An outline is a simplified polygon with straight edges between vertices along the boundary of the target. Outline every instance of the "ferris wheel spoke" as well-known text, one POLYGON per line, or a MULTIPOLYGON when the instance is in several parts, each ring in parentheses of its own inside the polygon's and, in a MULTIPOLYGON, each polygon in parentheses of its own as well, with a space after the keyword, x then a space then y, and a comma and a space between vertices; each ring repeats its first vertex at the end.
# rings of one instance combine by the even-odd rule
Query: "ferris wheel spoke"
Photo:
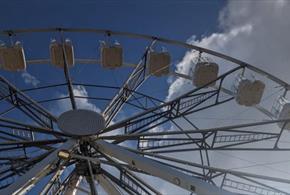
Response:
POLYGON ((35 122, 40 125, 44 127, 48 127, 51 128, 53 127, 53 123, 56 122, 56 118, 49 112, 35 101, 27 95, 17 88, 4 78, 0 76, 0 86, 1 90, 0 94, 1 100, 5 100, 20 110, 35 122))
POLYGON ((136 67, 130 75, 122 87, 112 99, 107 106, 103 112, 103 114, 105 117, 106 122, 106 126, 108 126, 120 110, 124 104, 124 103, 128 101, 132 95, 133 91, 134 91, 145 81, 146 77, 146 68, 147 54, 151 47, 155 44, 156 40, 153 40, 149 46, 146 49, 140 61, 136 67))
POLYGON ((6 194, 21 193, 26 191, 32 188, 38 181, 49 173, 59 161, 59 159, 57 155, 60 150, 68 150, 68 151, 72 149, 76 146, 76 141, 71 139, 64 143, 55 150, 48 155, 39 162, 33 166, 30 170, 23 175, 18 178, 17 181, 8 186, 7 188, 3 189, 1 193, 6 194))
POLYGON ((122 194, 119 190, 113 183, 113 182, 109 181, 111 180, 103 174, 98 174, 94 176, 97 181, 103 188, 107 193, 108 194, 118 195, 122 195, 122 194))
POLYGON ((275 187, 278 183, 279 184, 287 185, 289 190, 290 180, 286 179, 250 173, 237 171, 229 169, 225 169, 208 166, 183 160, 161 155, 148 152, 139 151, 131 149, 127 149, 138 154, 142 154, 142 155, 150 157, 155 160, 166 165, 184 172, 191 175, 196 175, 206 180, 214 180, 218 178, 222 178, 222 182, 215 182, 219 187, 227 189, 233 189, 250 192, 257 192, 255 191, 250 191, 251 187, 255 189, 260 190, 271 193, 275 193, 290 194, 290 191, 286 192, 275 187), (183 165, 189 166, 195 169, 199 169, 199 172, 194 172, 187 169, 182 168, 183 165), (202 173, 205 168, 211 174, 203 175, 202 173))
POLYGON ((119 178, 110 173, 104 169, 101 168, 101 171, 104 176, 105 176, 120 188, 127 192, 127 193, 131 195, 138 194, 139 194, 138 191, 131 186, 126 184, 127 183, 122 182, 119 178))
MULTIPOLYGON (((69 173, 68 174, 65 170, 66 167, 71 165, 72 163, 67 161, 65 162, 64 162, 62 166, 57 167, 55 171, 52 174, 52 176, 45 186, 43 187, 41 192, 39 193, 40 195, 53 194, 66 194, 67 190, 69 190, 72 186, 74 179, 76 179, 76 183, 78 183, 78 181, 79 177, 76 178, 75 169, 69 173)), ((88 191, 81 191, 84 192, 88 192, 85 194, 89 194, 89 192, 88 191)), ((73 194, 73 192, 72 190, 69 194, 73 194)), ((73 190, 77 187, 78 186, 74 186, 73 190)))
POLYGON ((5 163, 6 161, 6 169, 2 170, 1 173, 0 184, 0 188, 6 183, 10 184, 13 183, 14 179, 24 174, 31 169, 32 166, 37 163, 44 159, 45 157, 49 155, 50 152, 46 152, 37 156, 29 158, 20 156, 14 157, 1 158, 2 161, 3 159, 5 163))
POLYGON ((103 141, 99 140, 95 142, 91 142, 91 144, 96 150, 111 156, 117 159, 127 163, 134 167, 139 168, 148 173, 152 175, 160 178, 180 187, 193 192, 209 194, 211 193, 220 194, 232 194, 228 192, 223 190, 222 190, 207 183, 199 179, 185 174, 181 172, 171 168, 151 159, 144 157, 126 149, 123 147, 108 143, 103 141))
POLYGON ((55 173, 54 171, 53 175, 44 187, 40 193, 40 195, 45 195, 50 193, 54 193, 54 191, 58 191, 54 189, 59 189, 61 185, 61 181, 60 178, 64 171, 64 169, 60 169, 62 168, 58 169, 55 173))
POLYGON ((16 141, 4 142, 0 143, 0 146, 5 146, 16 145, 20 145, 24 147, 33 147, 38 146, 49 145, 53 144, 62 143, 66 141, 66 139, 56 139, 52 140, 48 140, 34 141, 16 141))
POLYGON ((77 109, 76 101, 75 98, 73 88, 72 82, 69 70, 68 59, 66 48, 65 41, 63 35, 63 31, 60 31, 61 35, 61 43, 62 47, 61 47, 63 63, 64 74, 66 81, 67 86, 70 99, 72 108, 73 110, 77 109))
POLYGON ((153 128, 171 120, 194 113, 216 106, 225 103, 234 99, 234 97, 230 97, 225 99, 220 99, 221 90, 217 89, 207 89, 206 87, 210 85, 210 84, 219 80, 221 81, 227 76, 241 69, 241 67, 237 67, 220 76, 216 80, 212 81, 204 86, 193 90, 171 101, 155 107, 129 118, 112 125, 103 130, 104 133, 115 130, 120 128, 124 128, 125 134, 131 134, 137 132, 145 132, 153 128))
POLYGON ((104 139, 114 140, 114 143, 119 143, 126 140, 138 140, 138 148, 142 150, 158 150, 159 153, 166 152, 179 152, 186 151, 209 150, 233 150, 272 151, 289 151, 290 148, 279 148, 279 140, 283 132, 283 128, 290 120, 290 119, 284 119, 282 120, 273 120, 251 123, 229 126, 208 129, 173 131, 167 131, 143 133, 137 133, 129 135, 100 136, 104 139), (194 144, 196 147, 178 149, 160 150, 161 149, 171 148, 175 146, 184 146, 194 144), (263 127, 263 125, 275 125, 280 123, 284 124, 281 129, 275 128, 263 127), (184 135, 190 135, 190 137, 194 137, 194 139, 186 137, 184 139, 184 135), (253 148, 252 143, 257 143, 253 148), (267 147, 265 147, 265 143, 267 143, 267 147), (162 136, 167 136, 166 138, 162 136))
POLYGON ((75 193, 76 190, 79 190, 83 192, 84 193, 89 194, 89 191, 88 191, 84 189, 79 186, 82 179, 82 177, 76 173, 76 169, 75 168, 67 178, 65 182, 64 181, 63 189, 64 195, 70 195, 74 193, 75 193))
MULTIPOLYGON (((35 132, 40 133, 57 136, 69 136, 65 134, 46 127, 41 127, 32 125, 19 122, 11 119, 5 118, 0 117, 0 127, 4 128, 9 129, 11 130, 10 135, 13 130, 17 130, 22 131, 19 133, 26 132, 35 132)), ((33 137, 33 135, 31 139, 35 139, 33 137)), ((18 135, 17 133, 16 135, 18 135)))
POLYGON ((135 193, 144 194, 149 194, 147 195, 153 194, 160 195, 160 193, 155 189, 147 183, 142 179, 132 172, 133 171, 137 173, 141 173, 146 174, 148 173, 139 170, 126 164, 122 164, 121 162, 117 162, 116 160, 109 156, 99 151, 101 154, 107 161, 99 161, 114 167, 119 170, 119 177, 120 183, 124 183, 128 185, 129 186, 133 187, 135 193))

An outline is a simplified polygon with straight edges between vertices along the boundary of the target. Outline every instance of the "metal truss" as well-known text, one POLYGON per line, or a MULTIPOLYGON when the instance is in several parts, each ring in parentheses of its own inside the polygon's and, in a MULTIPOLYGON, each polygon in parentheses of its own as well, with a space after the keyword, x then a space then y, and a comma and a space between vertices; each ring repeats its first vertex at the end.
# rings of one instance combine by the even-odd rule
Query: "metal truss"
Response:
POLYGON ((242 68, 240 67, 235 68, 220 76, 215 80, 209 83, 202 87, 193 90, 171 101, 155 107, 148 109, 148 110, 106 128, 103 132, 108 132, 120 128, 124 128, 125 134, 139 133, 148 131, 148 130, 160 125, 171 120, 191 114, 212 107, 219 105, 234 99, 234 97, 229 97, 225 99, 220 98, 220 93, 222 93, 220 89, 223 81, 225 77, 242 68), (220 80, 220 87, 217 89, 207 89, 206 87, 212 83, 220 80))
POLYGON ((214 185, 224 189, 235 189, 234 193, 235 192, 245 192, 253 194, 273 193, 276 194, 290 194, 290 192, 286 192, 275 187, 278 183, 282 184, 289 185, 290 180, 266 176, 226 169, 219 168, 213 167, 178 159, 149 152, 144 152, 131 149, 127 149, 138 154, 144 155, 161 162, 163 164, 170 167, 183 172, 187 174, 195 176, 214 184, 214 185), (203 174, 204 170, 208 170, 208 174, 205 175, 203 174), (184 168, 180 167, 180 165, 188 167, 184 168), (190 171, 195 170, 197 171, 190 171))
POLYGON ((254 130, 261 126, 280 123, 286 123, 290 122, 290 118, 284 120, 274 120, 230 126, 208 129, 173 131, 138 133, 129 135, 103 136, 100 138, 111 140, 118 142, 121 140, 138 140, 137 148, 143 151, 150 151, 154 153, 159 153, 182 152, 189 151, 212 150, 235 150, 274 151, 288 151, 290 148, 279 147, 278 143, 283 132, 283 128, 270 131, 254 130), (179 146, 187 146, 191 145, 187 148, 172 149, 172 147, 179 146), (262 141, 267 141, 271 139, 271 143, 266 144, 262 141), (254 146, 256 147, 251 147, 251 143, 259 143, 254 146), (186 137, 185 134, 190 135, 191 138, 186 137))
MULTIPOLYGON (((286 179, 244 172, 211 166, 210 151, 290 151, 289 147, 283 147, 280 141, 286 125, 290 119, 280 120, 273 120, 207 129, 199 129, 187 116, 228 102, 234 99, 235 94, 224 87, 224 80, 239 71, 249 70, 266 77, 280 86, 286 91, 290 89, 290 85, 266 72, 255 67, 226 55, 200 47, 158 37, 137 34, 94 29, 74 29, 52 28, 50 29, 41 29, 6 31, 0 33, 10 36, 23 33, 38 32, 56 32, 60 33, 63 46, 64 70, 65 83, 36 87, 32 89, 18 89, 4 78, 0 76, 0 103, 5 103, 5 109, 0 111, 0 194, 23 194, 30 191, 36 184, 44 178, 49 179, 40 192, 41 195, 48 194, 61 194, 68 195, 77 190, 87 194, 97 194, 96 182, 109 194, 160 194, 143 176, 159 178, 172 184, 199 195, 210 194, 264 194, 283 195, 290 194, 287 190, 290 181, 286 179), (114 35, 145 39, 151 42, 142 55, 138 64, 123 63, 134 68, 123 86, 119 87, 73 82, 68 67, 63 36, 64 32, 86 32, 98 34, 114 35), (175 45, 217 57, 236 64, 236 67, 221 75, 215 80, 199 88, 194 89, 170 101, 166 102, 138 91, 139 88, 150 75, 147 74, 147 53, 156 42, 175 45), (59 131, 54 127, 57 119, 42 106, 46 103, 70 98, 72 109, 78 109, 76 100, 81 98, 108 102, 102 114, 106 120, 106 128, 98 134, 88 137, 72 137, 59 131), (69 95, 65 97, 35 100, 25 93, 55 87, 66 87, 69 95), (95 97, 76 96, 73 90, 74 86, 81 86, 116 90, 115 96, 111 98, 99 96, 95 97), (138 111, 133 116, 121 121, 113 121, 124 106, 133 106, 138 111), (170 156, 181 152, 196 152, 200 158, 200 162, 193 162, 170 156), (31 124, 3 117, 14 110, 18 110, 30 119, 31 124), (156 132, 150 131, 169 122, 175 130, 156 132), (137 146, 133 149, 117 145, 126 141, 132 141, 137 146), (108 132, 123 129, 123 134, 109 136, 108 132), (69 155, 69 159, 61 159, 58 155, 60 151, 65 152, 69 155), (190 126, 189 130, 184 128, 177 121, 182 119, 190 126), (284 124, 282 128, 271 129, 270 124, 284 124), (280 183, 287 186, 284 190, 279 188, 280 183), (213 82, 218 84, 213 87, 209 87, 213 82), (79 184, 87 182, 85 187, 79 184), (82 163, 83 168, 77 167, 82 163)), ((91 64, 100 63, 99 59, 76 59, 77 63, 91 64)), ((50 59, 28 59, 27 63, 32 64, 49 63, 50 59)), ((268 116, 273 116, 265 109, 258 104, 255 108, 268 116)), ((189 76, 178 73, 171 74, 187 79, 193 79, 189 76)))
POLYGON ((37 103, 28 96, 19 90, 5 79, 2 77, 0 77, 0 101, 5 100, 14 106, 19 109, 29 117, 35 122, 43 127, 47 127, 52 128, 53 126, 53 122, 56 122, 56 118, 51 114, 44 108, 37 103))
POLYGON ((143 83, 146 78, 146 70, 147 54, 151 47, 154 45, 155 41, 152 41, 152 42, 146 49, 140 61, 127 80, 123 86, 117 94, 113 97, 111 101, 105 109, 103 113, 106 121, 106 125, 107 127, 114 118, 122 107, 125 102, 129 100, 129 99, 132 95, 132 91, 134 91, 143 83))

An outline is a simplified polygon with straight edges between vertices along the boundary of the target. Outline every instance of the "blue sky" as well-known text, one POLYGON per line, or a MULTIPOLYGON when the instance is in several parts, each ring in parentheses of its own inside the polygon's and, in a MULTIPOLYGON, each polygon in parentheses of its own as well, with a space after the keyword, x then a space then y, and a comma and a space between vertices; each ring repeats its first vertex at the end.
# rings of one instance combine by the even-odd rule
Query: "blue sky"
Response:
MULTIPOLYGON (((77 27, 108 29, 119 31, 147 34, 179 40, 185 41, 193 35, 198 37, 210 35, 213 32, 219 31, 218 22, 218 15, 221 8, 225 5, 225 1, 211 0, 204 1, 200 0, 166 0, 159 0, 135 1, 131 0, 121 1, 94 1, 90 0, 74 1, 59 1, 55 0, 47 1, 32 1, 11 0, 9 1, 0 1, 1 12, 0 13, 0 30, 27 28, 66 27, 77 27)), ((120 70, 114 71, 113 76, 117 79, 110 79, 112 74, 111 71, 101 70, 101 67, 81 67, 77 66, 70 70, 74 81, 85 81, 90 83, 114 85, 120 86, 131 69, 120 70)), ((49 41, 53 38, 58 37, 58 35, 48 34, 20 35, 14 38, 14 42, 18 40, 22 42, 24 47, 27 59, 44 58, 49 57, 48 48, 49 41)), ((27 72, 35 77, 39 86, 51 83, 59 83, 64 82, 63 72, 59 69, 55 68, 50 65, 44 65, 40 67, 36 66, 27 66, 27 72)), ((75 48, 75 55, 78 57, 96 57, 96 53, 99 43, 97 38, 83 35, 65 34, 73 41, 75 48)), ((130 51, 131 47, 131 52, 125 55, 134 62, 139 62, 138 57, 144 49, 148 42, 140 43, 141 47, 137 48, 131 46, 127 39, 115 38, 130 51)), ((164 77, 159 83, 153 77, 143 88, 145 93, 151 91, 150 85, 155 84, 156 89, 161 88, 166 89, 156 95, 163 99, 167 94, 168 83, 164 77)), ((1 70, 1 75, 3 75, 20 88, 28 88, 33 87, 31 83, 25 84, 21 73, 9 73, 1 70)), ((48 94, 54 96, 61 96, 67 92, 62 89, 49 92, 33 94, 28 94, 36 99, 44 99, 48 94)), ((167 49, 176 56, 172 59, 174 63, 181 59, 184 54, 184 50, 177 50, 174 48, 167 49)), ((55 105, 47 103, 46 107, 56 113, 64 111, 62 109, 70 109, 65 106, 61 108, 61 104, 55 105)), ((21 117, 15 113, 11 113, 8 117, 20 119, 21 117)), ((7 37, 1 36, 0 40, 7 43, 10 41, 7 37)), ((92 95, 99 95, 92 89, 85 89, 92 95)), ((96 105, 102 108, 102 102, 96 105)), ((24 116, 21 120, 27 120, 24 116)), ((102 41, 102 36, 98 39, 102 41)))
POLYGON ((73 1, 59 1, 55 0, 49 1, 30 1, 13 0, 9 1, 1 1, 0 26, 1 29, 37 27, 53 27, 57 26, 68 27, 78 27, 107 28, 122 31, 130 31, 138 33, 152 34, 175 39, 185 40, 189 37, 194 34, 198 36, 204 34, 206 35, 217 30, 217 17, 220 10, 224 5, 225 1, 211 0, 149 0, 145 1, 137 0, 124 0, 120 1, 116 0, 100 1, 85 0, 81 1, 71 0, 73 1))
MULTIPOLYGON (((130 0, 124 1, 91 1, 87 0, 83 1, 17 1, 1 1, 0 6, 3 8, 0 14, 0 29, 34 28, 57 27, 75 27, 96 28, 147 34, 179 40, 185 41, 193 35, 199 37, 208 35, 219 30, 218 21, 218 16, 219 12, 225 4, 225 1, 219 1, 215 0, 205 1, 196 0, 196 1, 183 0, 175 1, 171 0, 165 1, 161 0, 157 1, 134 1, 130 0)), ((81 67, 77 65, 71 71, 72 76, 74 81, 85 81, 91 83, 114 85, 121 86, 131 69, 126 68, 123 70, 109 71, 103 70, 99 67, 81 67), (108 79, 113 74, 116 79, 108 79)), ((48 47, 49 43, 52 38, 58 38, 58 35, 53 34, 35 34, 15 36, 14 41, 18 40, 22 42, 24 47, 27 59, 44 58, 49 58, 48 47)), ((95 53, 99 46, 99 40, 104 40, 103 36, 95 37, 90 35, 70 34, 66 34, 65 37, 70 38, 75 46, 75 56, 85 58, 95 58, 100 55, 95 53)), ((46 65, 40 67, 33 65, 27 67, 27 72, 36 77, 40 85, 64 82, 63 72, 59 69, 46 65), (49 75, 54 75, 52 79, 49 75)), ((126 48, 125 55, 129 62, 137 63, 148 42, 140 43, 140 48, 134 47, 128 39, 116 38, 112 38, 118 41, 126 48)), ((31 85, 23 83, 23 77, 18 73, 12 73, 2 72, 3 75, 20 88, 24 88, 31 87, 31 85)), ((168 49, 172 54, 172 70, 177 62, 183 58, 184 50, 169 47, 168 49)), ((157 82, 159 87, 167 86, 168 84, 164 77, 161 82, 157 82)), ((8 37, 1 36, 0 40, 9 43, 8 37)), ((163 98, 168 94, 165 89, 159 96, 163 98)), ((153 77, 152 82, 156 82, 153 77)), ((147 85, 150 86, 150 80, 147 85)), ((40 98, 40 94, 36 95, 40 98)))
MULTIPOLYGON (((159 0, 135 1, 131 0, 123 1, 90 1, 86 0, 78 1, 59 1, 55 0, 47 1, 33 1, 12 0, 0 2, 0 30, 23 28, 70 27, 76 27, 108 29, 119 31, 125 31, 152 35, 185 41, 195 35, 197 39, 190 39, 192 43, 221 52, 253 64, 258 67, 264 69, 289 82, 289 54, 290 42, 289 36, 290 24, 288 20, 281 20, 281 18, 289 18, 290 8, 289 1, 235 1, 201 0, 159 0), (227 18, 219 19, 221 13, 227 13, 227 18), (221 12, 226 5, 227 11, 221 12)), ((99 66, 76 66, 70 70, 74 81, 85 81, 90 83, 120 86, 132 69, 128 68, 112 71, 104 70, 99 66)), ((153 94, 162 99, 169 96, 183 93, 185 89, 193 87, 191 82, 183 83, 185 81, 179 79, 169 82, 167 78, 158 79, 150 78, 140 90, 148 94, 153 94)), ((20 35, 14 38, 22 42, 28 59, 33 59, 38 57, 45 58, 49 57, 48 46, 51 39, 60 36, 56 34, 47 34, 20 35)), ((76 57, 98 58, 99 40, 105 40, 104 36, 73 34, 68 33, 64 35, 71 39, 75 47, 75 53, 76 57)), ((34 65, 28 66, 27 72, 35 77, 40 82, 38 86, 54 83, 63 83, 64 79, 62 70, 45 64, 41 66, 34 65)), ((176 64, 178 69, 185 75, 192 66, 190 53, 185 55, 185 50, 167 46, 168 51, 172 54, 172 70, 176 64), (184 54, 187 58, 183 58, 184 54)), ((131 62, 136 63, 148 42, 142 41, 132 44, 131 40, 117 37, 111 39, 119 41, 126 50, 125 57, 131 62)), ((0 74, 6 77, 20 88, 34 87, 29 83, 25 83, 21 73, 10 73, 0 70, 0 74)), ((67 93, 65 88, 43 93, 29 94, 38 99, 44 98, 47 94, 58 97, 67 93)), ((244 161, 229 157, 225 160, 229 166, 241 163, 249 163, 249 159, 257 162, 263 158, 254 159, 243 154, 244 161)), ((218 110, 211 115, 227 118, 233 117, 230 111, 224 112, 224 107, 218 110), (225 112, 229 116, 219 116, 225 112)), ((55 112, 60 112, 64 109, 70 109, 60 104, 47 104, 47 108, 55 112)), ((87 87, 86 91, 92 96, 99 96, 101 92, 87 87)), ((224 120, 210 121, 214 125, 222 125, 224 120)), ((239 119, 249 118, 247 110, 243 115, 239 115, 239 119)), ((97 107, 104 108, 104 102, 96 102, 97 107)), ((133 113, 129 110, 121 115, 125 117, 133 113)), ((0 41, 9 42, 7 37, 1 36, 0 41)), ((112 95, 114 92, 102 92, 102 95, 112 95)), ((79 102, 84 105, 89 105, 89 102, 79 102)), ((208 124, 208 118, 202 122, 208 124)), ((240 108, 237 112, 245 108, 240 108)), ((217 161, 221 163, 225 161, 217 161)))

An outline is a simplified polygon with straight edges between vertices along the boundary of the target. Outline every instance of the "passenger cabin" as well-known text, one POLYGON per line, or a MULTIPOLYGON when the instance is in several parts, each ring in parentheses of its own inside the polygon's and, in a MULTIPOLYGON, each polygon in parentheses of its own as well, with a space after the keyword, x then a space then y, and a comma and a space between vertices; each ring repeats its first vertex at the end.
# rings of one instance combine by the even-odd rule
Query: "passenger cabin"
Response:
POLYGON ((26 68, 26 63, 25 56, 23 48, 19 42, 12 46, 6 46, 4 45, 0 46, 0 66, 5 70, 10 71, 14 71, 25 70, 26 68))
POLYGON ((256 80, 252 81, 240 75, 239 75, 236 80, 234 85, 235 97, 237 103, 241 105, 248 106, 254 106, 260 103, 264 92, 265 86, 265 85, 262 81, 256 80))
POLYGON ((219 67, 218 64, 211 62, 198 62, 195 67, 193 74, 193 84, 197 87, 201 87, 207 84, 208 83, 210 83, 208 86, 213 86, 217 83, 216 82, 212 82, 212 83, 209 82, 216 80, 218 76, 219 67))
POLYGON ((121 67, 123 63, 123 50, 120 44, 108 45, 105 43, 101 45, 101 63, 104 68, 111 68, 109 69, 117 68, 121 67))
MULTIPOLYGON (((288 119, 290 119, 290 101, 288 100, 284 97, 279 97, 274 103, 272 108, 272 112, 275 117, 279 120, 288 119)), ((287 123, 284 129, 290 130, 290 123, 287 123)), ((284 125, 284 123, 278 123, 278 125, 281 129, 284 125)))
POLYGON ((147 55, 147 62, 148 74, 150 74, 158 77, 168 75, 170 70, 170 64, 171 58, 169 53, 167 52, 161 52, 149 51, 147 55))
MULTIPOLYGON (((61 43, 59 43, 55 40, 53 40, 50 45, 50 56, 51 64, 61 68, 64 68, 64 61, 63 44, 61 43)), ((65 52, 66 61, 68 68, 74 66, 74 51, 73 46, 71 41, 67 40, 66 40, 64 44, 64 48, 65 52)))

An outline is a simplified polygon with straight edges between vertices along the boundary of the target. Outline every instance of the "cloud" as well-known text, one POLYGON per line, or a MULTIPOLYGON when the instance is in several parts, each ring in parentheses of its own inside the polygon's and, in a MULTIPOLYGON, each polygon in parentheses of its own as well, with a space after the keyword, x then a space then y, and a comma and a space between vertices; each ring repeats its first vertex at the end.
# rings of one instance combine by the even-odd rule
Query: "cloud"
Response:
MULTIPOLYGON (((290 17, 290 2, 286 0, 279 0, 277 1, 229 1, 226 7, 220 12, 219 23, 222 30, 220 33, 213 33, 208 36, 198 40, 195 35, 188 39, 189 43, 214 50, 242 60, 254 65, 266 71, 270 72, 274 75, 290 83, 289 71, 290 73, 290 54, 289 56, 290 42, 289 36, 290 32, 290 20, 285 19, 290 17)), ((178 78, 170 86, 167 99, 171 99, 177 95, 182 93, 192 87, 188 81, 178 78)), ((196 56, 198 54, 191 52, 187 52, 184 57, 176 66, 176 71, 187 74, 193 65, 192 61, 196 56)))
MULTIPOLYGON (((96 105, 92 103, 86 98, 75 98, 77 107, 79 109, 85 109, 94 111, 100 113, 101 111, 96 105)), ((64 112, 72 109, 70 99, 68 98, 57 102, 56 106, 54 106, 51 111, 57 115, 58 115, 64 112)), ((89 95, 88 92, 84 86, 79 86, 79 85, 73 87, 73 92, 75 96, 86 97, 90 96, 89 95)), ((60 98, 64 97, 68 97, 68 93, 66 94, 59 94, 58 97, 60 98)))
MULTIPOLYGON (((262 69, 287 82, 290 83, 290 37, 290 19, 290 1, 284 0, 276 1, 228 1, 227 5, 221 10, 219 17, 219 24, 221 31, 213 33, 208 36, 198 39, 195 34, 186 41, 189 43, 217 51, 239 59, 262 69)), ((269 159, 267 153, 245 152, 211 152, 210 156, 213 166, 225 168, 237 167, 245 165, 254 164, 258 162, 267 163, 276 158, 283 160, 284 156, 278 152, 271 153, 273 159, 269 159)), ((237 117, 245 116, 248 118, 254 117, 259 118, 257 112, 253 111, 249 114, 248 109, 240 108, 233 101, 232 103, 193 115, 188 116, 196 124, 206 123, 206 125, 212 122, 211 126, 224 126, 224 121, 213 119, 218 117, 223 119, 228 120, 237 113, 237 117), (206 120, 202 121, 197 117, 208 116, 206 120), (246 110, 242 115, 240 110, 246 110)), ((166 100, 171 100, 194 88, 191 81, 182 78, 178 78, 170 84, 166 100)), ((198 53, 191 51, 187 51, 180 62, 176 64, 176 72, 184 74, 191 75, 192 68, 194 65, 193 61, 197 58, 198 53)), ((266 175, 265 168, 270 175, 280 177, 285 177, 273 169, 288 170, 289 166, 275 165, 266 167, 256 167, 242 171, 266 175)), ((220 65, 220 74, 230 69, 231 64, 227 64, 217 61, 220 65)), ((192 161, 187 154, 171 154, 180 159, 185 159, 192 161)))
POLYGON ((31 84, 33 87, 37 87, 40 82, 36 77, 25 71, 26 72, 21 73, 21 77, 23 78, 25 83, 27 84, 31 84))

